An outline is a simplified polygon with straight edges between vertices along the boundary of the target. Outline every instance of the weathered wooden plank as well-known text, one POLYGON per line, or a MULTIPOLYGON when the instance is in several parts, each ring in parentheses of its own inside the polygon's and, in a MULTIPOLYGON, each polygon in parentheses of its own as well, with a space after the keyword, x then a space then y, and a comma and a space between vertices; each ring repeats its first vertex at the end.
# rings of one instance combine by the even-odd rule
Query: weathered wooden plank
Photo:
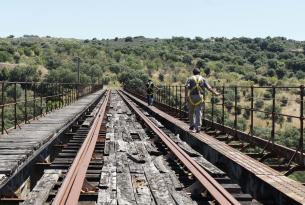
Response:
POLYGON ((156 147, 156 146, 151 143, 151 142, 148 141, 144 143, 145 145, 146 150, 147 150, 150 155, 159 155, 161 154, 156 147))
POLYGON ((131 176, 129 172, 120 172, 122 173, 117 173, 117 193, 118 205, 125 205, 132 204, 136 204, 136 200, 135 199, 131 182, 131 176))
POLYGON ((183 191, 177 191, 173 189, 170 189, 170 193, 176 204, 177 205, 195 205, 194 201, 183 191))
POLYGON ((175 203, 162 176, 154 166, 152 163, 151 163, 144 167, 144 170, 145 176, 147 180, 151 191, 157 204, 161 204, 174 205, 175 203))
POLYGON ((201 156, 199 157, 193 157, 193 158, 200 166, 206 170, 209 174, 214 175, 222 176, 226 174, 225 173, 214 165, 201 156))
POLYGON ((116 197, 112 196, 115 195, 117 194, 112 192, 114 191, 112 191, 107 189, 108 190, 104 189, 100 189, 98 193, 98 196, 97 205, 117 205, 117 201, 116 197))
POLYGON ((4 174, 8 175, 12 173, 14 169, 15 170, 18 167, 19 163, 20 162, 10 161, 0 161, 0 174, 4 174))
POLYGON ((164 180, 165 180, 167 185, 169 186, 167 187, 171 187, 176 190, 182 190, 184 187, 178 179, 174 171, 170 171, 168 172, 163 174, 164 180))
POLYGON ((129 148, 129 143, 126 142, 122 140, 116 140, 115 144, 116 142, 116 151, 119 152, 126 152, 129 148))
POLYGON ((7 178, 8 177, 4 174, 0 174, 0 184, 6 180, 7 178))
POLYGON ((129 169, 130 173, 139 173, 143 174, 144 173, 143 164, 134 162, 133 160, 129 160, 129 169))
POLYGON ((0 149, 0 156, 11 155, 25 155, 29 156, 32 152, 33 154, 33 150, 31 149, 0 149))
POLYGON ((27 197, 27 199, 21 204, 24 205, 39 205, 44 204, 48 197, 51 191, 55 185, 59 178, 61 174, 61 170, 46 170, 43 176, 42 177, 38 182, 34 188, 29 194, 27 197))
POLYGON ((153 162, 155 166, 159 171, 161 173, 168 173, 169 171, 167 167, 166 166, 163 161, 163 157, 161 156, 156 157, 153 161, 153 162))
POLYGON ((104 151, 104 155, 108 156, 109 155, 109 151, 110 147, 109 148, 110 144, 109 146, 109 141, 105 141, 104 151))
POLYGON ((131 177, 132 184, 133 190, 135 196, 136 202, 139 205, 154 205, 155 203, 146 179, 144 174, 132 174, 131 177))

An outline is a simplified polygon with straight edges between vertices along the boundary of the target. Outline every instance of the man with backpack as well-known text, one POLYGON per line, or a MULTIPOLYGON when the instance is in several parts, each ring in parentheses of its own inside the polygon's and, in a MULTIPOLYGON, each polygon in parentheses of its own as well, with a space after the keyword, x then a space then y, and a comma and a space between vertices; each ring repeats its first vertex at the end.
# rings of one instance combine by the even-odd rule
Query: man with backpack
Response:
POLYGON ((203 95, 202 95, 204 87, 205 88, 209 89, 208 90, 216 95, 221 95, 217 91, 210 86, 205 79, 200 74, 200 70, 196 67, 193 71, 193 76, 189 77, 186 83, 185 96, 188 102, 189 108, 189 112, 190 128, 189 128, 192 132, 196 132, 196 133, 200 132, 201 128, 202 116, 202 109, 204 105, 203 95), (194 119, 195 116, 195 121, 194 119))
POLYGON ((146 84, 147 101, 147 102, 149 106, 152 106, 153 104, 153 99, 154 89, 154 85, 151 79, 150 78, 146 84))

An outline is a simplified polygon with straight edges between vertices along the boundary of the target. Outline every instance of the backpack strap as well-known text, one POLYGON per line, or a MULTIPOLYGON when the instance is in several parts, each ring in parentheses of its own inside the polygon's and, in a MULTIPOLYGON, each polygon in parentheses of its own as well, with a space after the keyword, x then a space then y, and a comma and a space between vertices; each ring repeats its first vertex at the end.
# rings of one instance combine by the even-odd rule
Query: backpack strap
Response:
POLYGON ((192 105, 196 106, 203 102, 204 102, 203 97, 204 96, 200 95, 201 91, 202 93, 203 91, 200 85, 200 76, 196 77, 198 76, 193 76, 192 79, 194 80, 195 84, 195 86, 191 88, 190 92, 189 93, 189 100, 192 105), (194 102, 191 97, 191 93, 195 90, 197 89, 198 90, 200 97, 200 99, 198 101, 194 102))
POLYGON ((153 88, 152 87, 153 83, 152 82, 148 82, 147 91, 147 92, 150 96, 153 92, 153 88))

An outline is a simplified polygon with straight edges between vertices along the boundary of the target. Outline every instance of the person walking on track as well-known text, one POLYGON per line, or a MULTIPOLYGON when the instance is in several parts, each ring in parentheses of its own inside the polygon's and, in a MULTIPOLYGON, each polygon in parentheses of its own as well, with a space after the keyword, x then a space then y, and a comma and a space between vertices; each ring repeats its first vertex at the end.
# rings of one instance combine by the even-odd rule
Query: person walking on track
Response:
POLYGON ((204 87, 205 88, 206 88, 211 92, 218 96, 221 93, 219 93, 209 85, 207 81, 200 74, 200 70, 196 67, 193 71, 193 76, 189 77, 186 83, 185 96, 188 102, 189 112, 190 127, 189 129, 193 132, 200 132, 201 128, 202 116, 202 109, 204 105, 203 95, 202 95, 204 87))
POLYGON ((146 84, 147 101, 147 102, 149 106, 152 106, 153 104, 153 102, 154 98, 153 100, 154 88, 155 88, 154 84, 150 78, 146 84))

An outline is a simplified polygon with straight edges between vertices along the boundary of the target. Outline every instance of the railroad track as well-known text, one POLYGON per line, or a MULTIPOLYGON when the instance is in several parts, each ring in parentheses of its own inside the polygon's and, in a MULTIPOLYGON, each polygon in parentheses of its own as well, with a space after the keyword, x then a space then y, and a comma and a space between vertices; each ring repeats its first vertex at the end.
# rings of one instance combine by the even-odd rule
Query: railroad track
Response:
MULTIPOLYGON (((260 198, 258 193, 243 188, 237 180, 231 177, 231 173, 222 167, 216 166, 207 160, 202 152, 194 147, 184 136, 184 130, 173 131, 174 126, 161 119, 159 115, 153 112, 125 92, 112 90, 107 92, 86 117, 73 127, 65 135, 65 141, 59 145, 50 164, 44 168, 43 173, 36 185, 26 197, 22 204, 26 205, 35 204, 67 204, 71 205, 78 204, 88 205, 99 204, 165 204, 169 205, 200 204, 253 204, 278 204, 271 200, 260 198)), ((197 141, 197 147, 204 146, 204 143, 197 141)), ((178 124, 175 120, 171 123, 178 124)), ((288 204, 298 204, 293 202, 288 204)))
MULTIPOLYGON (((124 91, 124 93, 147 112, 154 116, 174 133, 179 133, 182 139, 186 142, 193 148, 204 156, 205 158, 225 172, 237 183, 241 186, 243 191, 250 194, 263 203, 270 204, 278 203, 279 204, 301 204, 305 203, 304 195, 305 191, 304 186, 300 183, 285 177, 285 173, 281 173, 276 171, 262 163, 254 160, 237 150, 238 146, 232 146, 229 143, 229 146, 218 137, 217 133, 215 138, 213 135, 209 135, 210 131, 208 129, 199 134, 191 134, 188 129, 188 125, 183 121, 187 121, 184 113, 181 113, 173 108, 158 103, 156 106, 162 110, 147 106, 144 97, 132 92, 128 93, 124 91)), ((212 129, 212 133, 216 133, 212 129)))
POLYGON ((97 200, 96 190, 100 179, 99 178, 103 165, 103 157, 105 142, 105 138, 106 134, 105 129, 106 124, 105 121, 106 112, 109 105, 110 92, 106 90, 106 94, 82 123, 80 127, 76 130, 72 130, 69 138, 50 165, 44 172, 44 174, 32 191, 27 197, 27 199, 22 203, 26 205, 33 204, 42 204, 46 203, 55 204, 77 204, 79 200, 82 201, 93 202, 97 200), (45 191, 40 191, 42 189, 45 191))
POLYGON ((226 175, 202 158, 203 162, 201 165, 189 155, 196 152, 189 147, 187 153, 165 132, 166 128, 160 129, 157 120, 147 116, 128 99, 124 96, 113 91, 111 95, 113 100, 109 106, 109 93, 97 106, 92 112, 95 117, 90 118, 84 121, 82 126, 77 130, 59 153, 45 173, 35 190, 39 190, 46 179, 50 180, 51 176, 56 176, 52 186, 50 186, 48 194, 43 196, 32 191, 28 200, 23 204, 29 204, 38 198, 45 203, 56 204, 106 204, 112 202, 132 204, 142 201, 142 204, 165 204, 204 204, 208 203, 225 204, 246 204, 250 202, 255 203, 251 196, 243 197, 239 190, 231 187, 231 192, 235 192, 235 196, 230 193, 216 180, 230 180, 226 175), (132 124, 131 130, 123 126, 116 127, 124 116, 128 127, 132 124), (115 121, 102 121, 107 112, 107 103, 110 110, 107 115, 115 121), (166 185, 166 179, 172 183, 172 177, 176 180, 174 188, 166 185), (113 172, 108 171, 115 166, 115 174, 113 179, 113 172), (149 152, 142 147, 146 146, 152 147, 149 152), (155 186, 162 186, 164 193, 160 193, 160 188, 155 186), (208 171, 204 170, 203 166, 209 166, 208 171), (217 173, 212 177, 208 172, 217 173), (147 188, 150 194, 143 192, 147 188), (116 194, 112 200, 114 189, 116 194), (131 191, 132 186, 137 192, 131 191), (152 140, 157 137, 161 140, 152 140), (238 194, 239 200, 235 199, 238 194), (94 177, 92 171, 96 172, 94 177), (132 180, 132 184, 127 183, 132 180), (134 194, 135 198, 130 197, 134 194), (101 143, 97 145, 97 141, 101 143), (223 178, 219 178, 221 174, 223 178))
MULTIPOLYGON (((205 164, 200 164, 193 159, 190 155, 195 153, 189 146, 185 152, 185 146, 179 146, 177 142, 169 136, 170 132, 169 130, 161 126, 162 129, 156 124, 142 111, 127 97, 121 92, 119 92, 121 96, 128 105, 136 114, 145 125, 152 131, 154 135, 158 137, 166 147, 170 153, 172 153, 182 166, 186 168, 189 172, 196 179, 194 184, 190 186, 193 192, 197 189, 205 190, 211 197, 213 202, 220 204, 261 204, 254 200, 249 194, 245 194, 241 192, 240 187, 238 189, 238 185, 234 184, 235 188, 234 190, 230 190, 235 194, 229 193, 230 192, 223 187, 229 184, 223 184, 223 186, 214 178, 217 178, 220 182, 225 180, 230 181, 230 179, 222 172, 212 165, 205 161, 204 160, 205 164), (218 173, 213 177, 207 171, 218 173), (216 177, 222 174, 222 178, 216 177), (166 131, 167 133, 163 132, 166 131)), ((199 153, 194 154, 199 156, 199 153)))

